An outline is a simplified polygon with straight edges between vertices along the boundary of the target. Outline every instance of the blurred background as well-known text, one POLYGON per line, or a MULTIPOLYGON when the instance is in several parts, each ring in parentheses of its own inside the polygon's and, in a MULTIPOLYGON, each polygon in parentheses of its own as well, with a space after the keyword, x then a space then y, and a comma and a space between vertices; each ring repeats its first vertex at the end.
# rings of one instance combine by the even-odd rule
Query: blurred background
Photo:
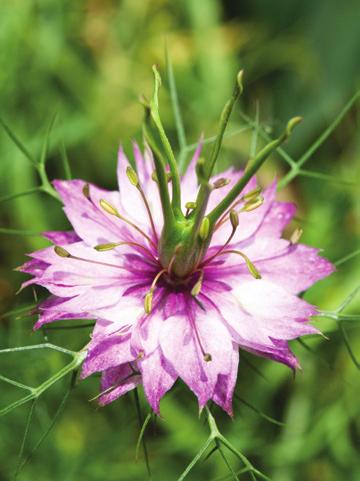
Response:
MULTIPOLYGON (((206 137, 215 134, 219 112, 230 93, 237 70, 245 68, 245 92, 228 128, 231 133, 244 127, 243 131, 226 139, 219 166, 244 165, 254 138, 242 112, 258 120, 268 135, 276 135, 290 116, 303 115, 304 121, 284 149, 297 161, 338 115, 359 87, 360 71, 359 1, 325 0, 222 1, 210 0, 1 0, 0 11, 0 115, 34 156, 39 158, 48 123, 57 111, 46 167, 49 179, 65 177, 60 151, 65 143, 73 175, 109 188, 115 188, 116 153, 120 142, 128 149, 133 138, 139 138, 143 111, 137 96, 152 94, 152 64, 157 63, 164 79, 160 102, 163 121, 176 149, 177 139, 166 74, 164 49, 166 41, 173 66, 186 133, 187 156, 203 131, 206 137)), ((275 481, 358 481, 360 477, 359 447, 360 443, 359 396, 360 322, 322 318, 317 321, 327 338, 305 339, 305 344, 294 342, 292 346, 304 369, 294 379, 286 367, 244 353, 239 371, 234 421, 215 409, 214 414, 223 433, 264 473, 275 481), (281 421, 284 425, 271 424, 262 413, 281 421)), ((16 477, 24 481, 120 481, 134 481, 148 479, 142 453, 135 463, 135 444, 140 430, 132 393, 102 410, 89 400, 99 392, 96 377, 76 385, 62 413, 52 422, 70 381, 61 381, 43 395, 36 405, 23 452, 27 456, 53 423, 53 428, 16 477)), ((306 298, 325 310, 334 311, 360 283, 360 256, 344 257, 359 250, 360 212, 360 167, 359 102, 355 102, 323 145, 310 156, 303 168, 278 195, 299 204, 297 223, 304 228, 304 242, 324 249, 324 256, 339 262, 337 272, 306 293, 306 298)), ((44 333, 31 331, 36 317, 26 314, 26 308, 45 295, 41 290, 16 293, 25 276, 12 270, 25 261, 25 254, 48 243, 34 232, 69 228, 58 202, 45 194, 37 192, 0 203, 0 347, 4 348, 44 342, 44 333)), ((162 401, 162 418, 147 426, 146 439, 154 480, 175 481, 209 434, 206 425, 199 418, 195 397, 181 383, 162 401)), ((64 366, 67 359, 59 353, 40 351, 0 355, 0 374, 35 387, 64 366)), ((40 185, 35 169, 2 129, 0 133, 0 200, 40 185)), ((25 405, 0 418, 0 481, 13 480, 30 406, 25 405)), ((188 478, 201 481, 232 479, 220 455, 216 452, 205 462, 198 465, 188 478)), ((78 350, 87 342, 90 329, 46 331, 49 342, 78 350)), ((261 183, 269 183, 276 174, 281 180, 289 171, 289 165, 277 154, 261 169, 261 183)), ((24 394, 18 388, 1 382, 0 409, 24 394)), ((360 313, 360 295, 343 312, 360 313)), ((235 470, 240 469, 239 461, 229 456, 235 470)), ((148 412, 141 394, 143 415, 148 412)))

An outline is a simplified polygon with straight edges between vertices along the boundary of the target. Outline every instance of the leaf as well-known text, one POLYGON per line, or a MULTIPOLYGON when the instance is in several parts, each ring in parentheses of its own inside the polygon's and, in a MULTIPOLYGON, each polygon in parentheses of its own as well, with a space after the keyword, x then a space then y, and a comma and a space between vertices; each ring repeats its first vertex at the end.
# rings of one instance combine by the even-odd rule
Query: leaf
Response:
POLYGON ((0 123, 9 137, 18 148, 25 156, 34 166, 37 166, 37 163, 35 159, 29 152, 25 146, 16 135, 5 122, 1 117, 0 119, 0 123))

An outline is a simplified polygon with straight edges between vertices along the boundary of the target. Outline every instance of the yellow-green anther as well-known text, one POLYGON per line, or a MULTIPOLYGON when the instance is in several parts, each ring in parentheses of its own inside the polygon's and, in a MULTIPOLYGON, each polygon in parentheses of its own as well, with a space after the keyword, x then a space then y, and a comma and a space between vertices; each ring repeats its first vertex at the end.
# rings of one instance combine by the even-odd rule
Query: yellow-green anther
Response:
MULTIPOLYGON (((151 176, 153 181, 156 181, 154 182, 158 183, 158 178, 156 172, 157 171, 153 171, 151 176)), ((166 179, 168 183, 171 181, 172 177, 171 178, 171 174, 170 172, 166 172, 166 179)))
POLYGON ((129 165, 126 169, 126 173, 128 178, 132 185, 133 185, 136 187, 140 186, 139 185, 139 182, 137 174, 134 169, 130 166, 129 165))
POLYGON ((89 185, 87 182, 83 187, 82 191, 84 196, 89 200, 90 200, 90 190, 89 185))
POLYGON ((208 217, 204 217, 200 225, 199 231, 199 235, 202 241, 205 241, 207 238, 209 234, 210 226, 210 222, 208 217))
POLYGON ((256 279, 261 279, 262 276, 256 268, 255 266, 245 254, 241 253, 242 256, 246 263, 248 269, 251 275, 256 279))
POLYGON ((204 274, 204 273, 205 272, 201 271, 199 278, 193 287, 191 291, 191 295, 194 297, 196 297, 200 292, 201 291, 204 274))
POLYGON ((286 136, 287 137, 289 137, 291 135, 293 130, 298 124, 302 122, 303 118, 301 116, 297 116, 293 118, 288 121, 285 132, 286 136))
POLYGON ((241 95, 243 91, 243 81, 244 71, 243 69, 239 71, 237 75, 237 82, 239 89, 239 94, 241 95))
POLYGON ((248 202, 243 206, 242 211, 249 212, 250 212, 256 209, 262 205, 264 201, 264 199, 261 195, 253 200, 248 202))
POLYGON ((292 234, 290 238, 290 243, 292 244, 296 244, 300 239, 303 233, 303 229, 299 228, 296 228, 292 234))
POLYGON ((55 246, 54 249, 55 253, 59 256, 62 257, 67 258, 71 257, 71 255, 67 250, 60 246, 55 246))
POLYGON ((196 203, 194 202, 188 202, 185 204, 185 208, 189 210, 192 210, 196 208, 196 203))
POLYGON ((249 200, 253 198, 253 197, 257 197, 261 192, 262 191, 261 187, 256 187, 256 188, 252 190, 243 196, 243 197, 245 200, 249 200))
POLYGON ((221 178, 217 180, 213 183, 213 188, 216 189, 222 188, 230 183, 230 179, 222 178, 221 178))
POLYGON ((203 356, 204 361, 206 362, 210 362, 212 361, 212 357, 210 353, 205 353, 203 356))
POLYGON ((100 252, 111 250, 120 245, 118 244, 120 243, 103 243, 105 244, 100 244, 94 247, 94 249, 100 252))
POLYGON ((234 230, 238 227, 239 223, 239 217, 237 212, 233 209, 230 212, 230 221, 232 226, 234 230))
POLYGON ((120 215, 116 208, 111 204, 107 201, 103 199, 100 200, 100 205, 103 210, 109 214, 112 215, 119 217, 120 217, 120 215))
POLYGON ((144 304, 144 309, 146 314, 150 314, 152 309, 153 291, 154 290, 150 290, 146 295, 145 297, 144 304))

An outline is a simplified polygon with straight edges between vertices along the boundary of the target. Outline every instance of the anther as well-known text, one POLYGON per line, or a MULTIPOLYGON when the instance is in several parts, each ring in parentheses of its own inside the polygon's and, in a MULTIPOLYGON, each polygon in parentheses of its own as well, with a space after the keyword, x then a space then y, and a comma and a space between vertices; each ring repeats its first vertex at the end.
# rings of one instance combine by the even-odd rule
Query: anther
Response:
POLYGON ((188 216, 190 213, 190 211, 196 209, 197 205, 195 202, 187 202, 185 205, 186 210, 185 217, 189 217, 188 216))
POLYGON ((262 277, 261 275, 255 266, 249 258, 245 254, 238 250, 234 250, 230 249, 229 250, 225 250, 219 254, 222 254, 220 255, 227 254, 231 254, 231 253, 239 255, 243 258, 246 264, 248 270, 251 275, 256 279, 261 279, 262 277))
POLYGON ((256 188, 247 193, 243 195, 243 199, 247 201, 254 198, 254 197, 258 197, 258 196, 261 192, 262 191, 261 187, 256 187, 256 188))
POLYGON ((115 207, 107 201, 105 199, 101 199, 100 201, 100 205, 104 211, 111 215, 113 215, 117 217, 121 217, 119 213, 115 207))
POLYGON ((204 276, 204 271, 202 270, 201 269, 199 278, 197 281, 194 285, 191 291, 191 295, 194 297, 196 297, 200 293, 204 276))
POLYGON ((206 362, 210 362, 212 361, 212 357, 210 353, 205 353, 203 356, 204 361, 206 362))
POLYGON ((246 212, 250 212, 256 209, 262 205, 264 201, 264 197, 260 196, 259 196, 254 199, 247 202, 245 204, 242 208, 241 211, 246 212))
POLYGON ((218 189, 223 187, 229 184, 230 183, 230 179, 224 178, 220 178, 213 183, 213 187, 214 189, 218 189))
POLYGON ((156 288, 157 283, 162 275, 167 272, 167 269, 162 269, 162 270, 158 272, 154 279, 148 292, 145 296, 144 303, 144 309, 146 314, 150 314, 152 310, 152 308, 153 294, 156 288))
POLYGON ((199 230, 199 235, 202 241, 205 241, 208 237, 210 229, 210 221, 208 217, 204 217, 202 220, 199 230))
POLYGON ((82 192, 85 198, 88 198, 86 199, 90 200, 90 188, 88 183, 87 183, 83 186, 82 191, 82 192))
POLYGON ((299 228, 296 228, 292 234, 290 238, 290 243, 293 244, 297 244, 300 239, 303 233, 303 229, 299 228))
POLYGON ((230 212, 230 216, 229 214, 231 224, 234 231, 238 226, 239 224, 239 217, 237 212, 235 211, 237 210, 232 209, 230 212))
MULTIPOLYGON (((158 178, 156 172, 157 171, 153 171, 151 175, 152 180, 157 183, 158 183, 158 178)), ((172 179, 171 174, 170 172, 166 172, 166 177, 168 184, 172 179)))
POLYGON ((63 247, 59 246, 55 246, 54 249, 55 253, 59 256, 62 257, 67 258, 71 257, 71 254, 66 250, 63 247))
POLYGON ((105 244, 100 244, 94 247, 94 249, 100 252, 111 250, 117 247, 123 243, 103 243, 105 244))
POLYGON ((126 174, 128 178, 132 185, 133 185, 136 187, 140 186, 139 185, 139 182, 137 174, 134 169, 130 166, 127 166, 126 170, 126 174))

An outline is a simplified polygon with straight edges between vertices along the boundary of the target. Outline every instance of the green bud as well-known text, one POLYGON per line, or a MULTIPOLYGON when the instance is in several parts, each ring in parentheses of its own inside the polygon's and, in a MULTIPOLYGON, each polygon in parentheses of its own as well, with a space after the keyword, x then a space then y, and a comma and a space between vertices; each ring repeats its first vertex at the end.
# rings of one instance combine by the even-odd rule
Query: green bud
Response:
POLYGON ((129 165, 126 169, 126 173, 128 178, 132 185, 133 185, 136 187, 140 186, 139 185, 139 182, 137 174, 134 169, 130 166, 129 165))
POLYGON ((302 122, 303 118, 300 116, 296 116, 288 121, 285 132, 286 137, 289 137, 292 133, 293 129, 300 123, 302 122))
POLYGON ((202 220, 199 231, 199 235, 202 241, 205 241, 207 238, 209 234, 210 226, 210 222, 208 217, 204 217, 202 220))
POLYGON ((237 75, 237 83, 239 88, 240 94, 241 95, 243 91, 243 81, 244 71, 243 69, 239 71, 237 75))
POLYGON ((54 249, 55 253, 59 256, 62 257, 67 258, 71 257, 71 254, 66 250, 63 247, 59 246, 55 246, 54 249))

